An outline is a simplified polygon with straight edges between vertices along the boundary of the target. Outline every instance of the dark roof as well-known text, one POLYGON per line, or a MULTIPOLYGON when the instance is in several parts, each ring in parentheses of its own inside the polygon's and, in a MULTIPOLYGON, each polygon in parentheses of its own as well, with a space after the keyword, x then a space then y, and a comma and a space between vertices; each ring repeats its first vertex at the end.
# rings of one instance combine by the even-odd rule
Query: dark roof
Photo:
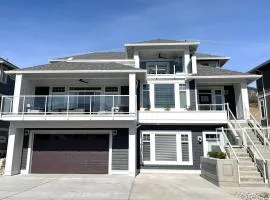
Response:
POLYGON ((12 69, 16 69, 20 68, 18 67, 5 59, 4 59, 0 57, 0 63, 4 63, 8 68, 12 70, 12 69))
POLYGON ((26 71, 30 71, 35 70, 39 71, 43 70, 47 71, 45 70, 140 70, 140 69, 130 66, 117 63, 113 62, 104 62, 100 63, 96 62, 92 63, 72 62, 56 62, 54 63, 40 65, 32 67, 26 68, 21 69, 21 70, 26 71))
POLYGON ((270 59, 269 59, 264 62, 260 64, 252 69, 247 72, 249 73, 256 73, 256 71, 261 69, 265 67, 270 64, 270 59))
POLYGON ((225 69, 221 68, 217 68, 208 66, 204 66, 199 64, 197 66, 197 74, 193 75, 196 76, 211 76, 228 75, 251 75, 248 73, 246 73, 230 70, 225 69))
POLYGON ((208 58, 217 58, 221 59, 224 58, 222 59, 226 58, 229 59, 225 56, 221 56, 217 55, 209 54, 197 52, 195 53, 196 57, 201 58, 207 57, 208 58))
POLYGON ((140 44, 143 43, 180 43, 191 42, 195 42, 197 41, 185 40, 179 40, 163 39, 158 38, 156 39, 149 40, 143 41, 139 41, 134 43, 140 44))
POLYGON ((125 59, 126 57, 126 53, 124 52, 94 52, 90 53, 76 55, 72 55, 67 57, 57 58, 55 59, 66 59, 70 58, 75 59, 85 59, 102 60, 106 60, 121 59, 125 59))

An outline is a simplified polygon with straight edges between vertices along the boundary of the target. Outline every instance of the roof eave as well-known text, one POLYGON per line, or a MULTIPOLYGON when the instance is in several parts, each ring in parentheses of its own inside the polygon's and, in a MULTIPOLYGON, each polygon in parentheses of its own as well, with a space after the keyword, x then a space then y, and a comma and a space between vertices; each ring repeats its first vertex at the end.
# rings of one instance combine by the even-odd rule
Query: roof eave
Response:
POLYGON ((200 42, 177 42, 173 43, 133 43, 123 45, 126 47, 135 46, 140 46, 138 47, 143 46, 186 46, 193 45, 195 46, 200 44, 200 42))
POLYGON ((62 74, 85 73, 145 73, 148 71, 144 70, 12 70, 10 71, 5 71, 5 73, 10 74, 57 74, 61 73, 62 74))
POLYGON ((206 76, 189 76, 188 79, 209 79, 222 78, 241 79, 245 79, 249 78, 250 80, 250 78, 256 80, 260 78, 261 78, 262 75, 256 75, 252 74, 248 75, 248 74, 246 75, 222 75, 206 76))
POLYGON ((216 56, 218 57, 196 57, 198 61, 199 60, 229 60, 232 58, 228 57, 220 57, 216 56))
POLYGON ((270 59, 268 60, 267 60, 259 65, 248 71, 247 73, 256 73, 256 71, 261 72, 260 69, 269 64, 270 64, 270 59))

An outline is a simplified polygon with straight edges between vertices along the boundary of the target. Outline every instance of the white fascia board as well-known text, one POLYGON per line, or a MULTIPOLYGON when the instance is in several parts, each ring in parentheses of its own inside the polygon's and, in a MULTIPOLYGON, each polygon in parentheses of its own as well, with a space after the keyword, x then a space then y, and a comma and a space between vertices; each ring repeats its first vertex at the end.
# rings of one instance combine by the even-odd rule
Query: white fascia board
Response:
POLYGON ((144 70, 31 70, 27 71, 19 70, 15 70, 13 71, 5 71, 5 73, 10 74, 60 74, 58 73, 65 74, 72 74, 77 73, 75 74, 82 73, 145 73, 148 71, 144 70))
POLYGON ((226 78, 230 79, 229 78, 235 79, 244 78, 242 79, 248 78, 252 78, 257 79, 261 77, 261 75, 254 75, 250 74, 252 75, 227 75, 211 76, 190 76, 186 78, 189 79, 207 79, 222 78, 226 78))
POLYGON ((180 42, 178 43, 139 43, 131 44, 133 43, 129 44, 125 44, 125 47, 132 46, 181 46, 194 45, 198 45, 201 43, 199 42, 180 42))
POLYGON ((197 57, 197 60, 229 60, 232 58, 228 57, 197 57))

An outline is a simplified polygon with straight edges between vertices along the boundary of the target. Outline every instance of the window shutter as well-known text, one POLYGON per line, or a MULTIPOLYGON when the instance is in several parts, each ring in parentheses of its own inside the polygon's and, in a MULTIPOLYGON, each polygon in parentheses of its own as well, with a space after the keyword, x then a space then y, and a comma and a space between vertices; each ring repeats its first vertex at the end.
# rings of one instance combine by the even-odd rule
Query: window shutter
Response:
POLYGON ((177 157, 176 140, 176 135, 170 135, 156 134, 155 137, 155 160, 158 161, 177 161, 177 157))

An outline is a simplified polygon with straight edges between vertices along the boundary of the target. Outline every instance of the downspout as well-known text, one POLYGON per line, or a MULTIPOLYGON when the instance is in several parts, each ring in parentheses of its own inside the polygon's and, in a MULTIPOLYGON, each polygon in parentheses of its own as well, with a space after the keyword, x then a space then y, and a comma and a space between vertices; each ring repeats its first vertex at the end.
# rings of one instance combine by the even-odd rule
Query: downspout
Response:
POLYGON ((260 74, 261 72, 262 78, 261 76, 262 80, 263 92, 264 105, 264 109, 266 110, 264 110, 266 117, 266 122, 267 128, 269 126, 268 117, 268 113, 266 107, 267 107, 266 100, 266 96, 265 92, 264 81, 263 72, 257 69, 256 72, 257 70, 260 74))

